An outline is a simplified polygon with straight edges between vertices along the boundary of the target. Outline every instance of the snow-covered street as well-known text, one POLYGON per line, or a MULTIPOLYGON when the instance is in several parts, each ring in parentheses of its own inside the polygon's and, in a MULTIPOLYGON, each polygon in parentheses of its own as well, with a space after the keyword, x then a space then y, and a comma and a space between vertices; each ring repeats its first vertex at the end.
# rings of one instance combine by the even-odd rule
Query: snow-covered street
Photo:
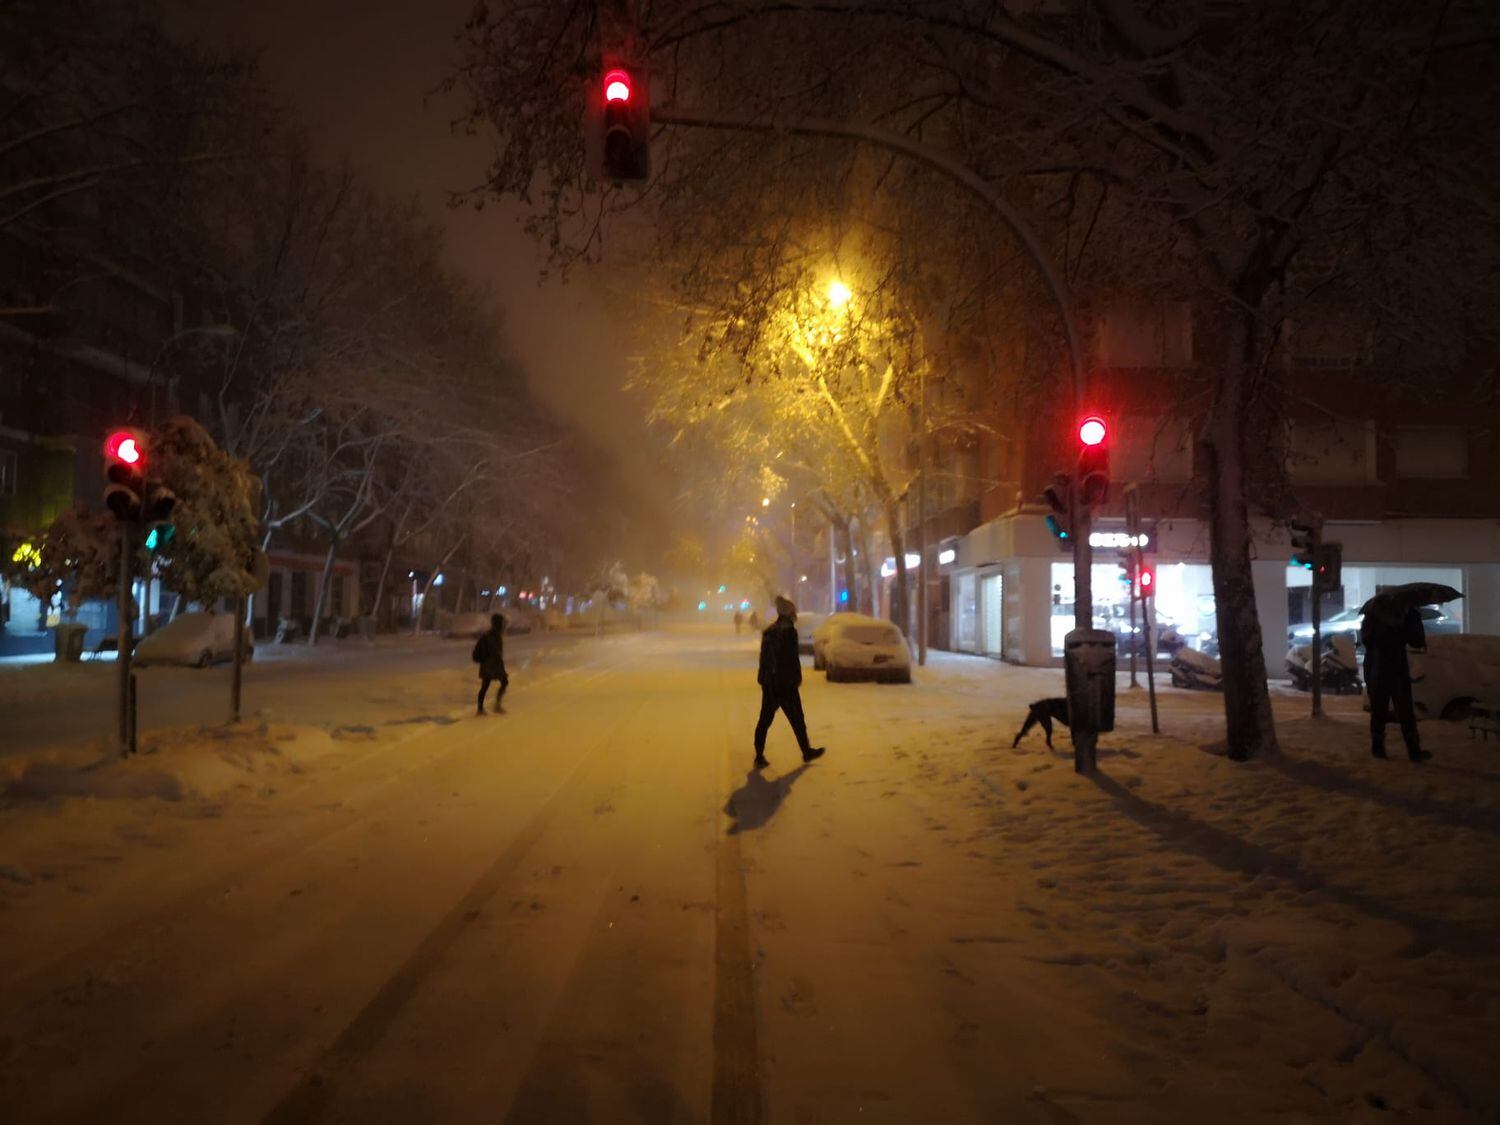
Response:
POLYGON ((772 728, 767 771, 751 771, 755 639, 689 629, 512 645, 507 715, 474 718, 468 646, 433 642, 257 662, 247 683, 245 724, 229 731, 199 698, 228 674, 156 671, 162 720, 128 763, 83 745, 85 724, 109 726, 109 667, 6 669, 1 675, 0 783, 0 1101, 8 1121, 1260 1122, 1485 1121, 1500 1115, 1492 1046, 1500 1040, 1500 746, 1472 741, 1461 724, 1423 723, 1431 764, 1371 760, 1358 698, 1328 699, 1329 719, 1309 721, 1305 695, 1274 695, 1285 757, 1241 766, 1220 756, 1221 699, 1164 689, 1161 737, 1151 736, 1144 691, 1121 690, 1118 730, 1100 738, 1101 776, 1076 777, 1066 730, 1009 746, 1031 700, 1061 694, 1061 673, 938 653, 910 687, 833 684, 807 670, 803 693, 812 738, 828 756, 803 766, 783 719, 772 728))

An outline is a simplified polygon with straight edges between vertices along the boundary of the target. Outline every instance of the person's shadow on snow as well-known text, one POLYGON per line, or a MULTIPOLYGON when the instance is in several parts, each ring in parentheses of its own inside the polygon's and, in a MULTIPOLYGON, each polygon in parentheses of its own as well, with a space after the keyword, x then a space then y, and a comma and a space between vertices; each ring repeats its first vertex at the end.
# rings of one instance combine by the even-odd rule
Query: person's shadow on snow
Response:
POLYGON ((773 780, 768 780, 760 770, 753 769, 748 772, 745 783, 729 797, 724 810, 734 821, 728 830, 730 834, 737 834, 764 826, 775 813, 795 782, 810 767, 805 763, 792 771, 773 780))

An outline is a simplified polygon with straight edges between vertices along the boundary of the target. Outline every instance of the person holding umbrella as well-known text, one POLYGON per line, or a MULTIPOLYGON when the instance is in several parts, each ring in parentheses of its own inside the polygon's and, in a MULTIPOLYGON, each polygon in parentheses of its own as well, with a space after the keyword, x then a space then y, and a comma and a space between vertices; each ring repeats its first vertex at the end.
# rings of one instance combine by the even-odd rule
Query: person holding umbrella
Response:
POLYGON ((1373 757, 1387 758, 1384 743, 1388 708, 1393 704, 1410 760, 1415 763, 1431 760, 1431 753, 1421 748, 1412 695, 1412 678, 1407 649, 1426 650, 1426 638, 1418 607, 1450 601, 1462 596, 1454 589, 1433 583, 1413 583, 1383 591, 1365 603, 1361 610, 1364 615, 1360 631, 1361 642, 1365 649, 1365 675, 1369 691, 1371 746, 1373 757))

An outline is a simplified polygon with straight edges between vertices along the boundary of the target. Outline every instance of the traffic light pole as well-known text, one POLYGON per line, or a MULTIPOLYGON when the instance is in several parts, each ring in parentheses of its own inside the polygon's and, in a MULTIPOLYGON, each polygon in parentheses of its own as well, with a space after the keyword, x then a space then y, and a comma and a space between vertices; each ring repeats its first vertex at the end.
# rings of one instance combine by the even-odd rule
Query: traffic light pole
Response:
MULTIPOLYGON (((1318 570, 1315 564, 1311 589, 1312 604, 1311 609, 1313 634, 1312 641, 1311 674, 1312 717, 1316 718, 1322 716, 1321 680, 1321 594, 1318 570)), ((1321 554, 1321 542, 1315 556, 1321 554)))
POLYGON ((132 634, 131 618, 132 602, 131 591, 132 533, 133 521, 123 520, 119 522, 120 538, 120 572, 117 599, 119 622, 117 630, 117 662, 118 666, 117 693, 118 742, 121 756, 127 756, 132 749, 134 721, 131 704, 131 680, 132 634))

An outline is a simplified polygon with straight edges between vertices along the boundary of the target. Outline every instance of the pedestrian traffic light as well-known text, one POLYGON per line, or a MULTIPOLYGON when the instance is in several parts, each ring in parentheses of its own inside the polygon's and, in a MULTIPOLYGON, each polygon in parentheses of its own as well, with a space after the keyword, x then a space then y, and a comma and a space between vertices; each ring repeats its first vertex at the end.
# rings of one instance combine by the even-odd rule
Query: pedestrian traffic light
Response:
POLYGON ((159 480, 147 481, 143 511, 143 520, 150 525, 169 525, 177 500, 175 493, 159 480))
POLYGON ((1053 510, 1045 519, 1046 526, 1058 541, 1067 541, 1070 537, 1070 525, 1069 520, 1071 479, 1066 473, 1056 473, 1053 478, 1053 482, 1042 492, 1042 497, 1053 510))
POLYGON ((1342 544, 1338 542, 1318 544, 1313 571, 1314 589, 1319 592, 1333 592, 1341 587, 1342 544))
POLYGON ((1120 580, 1130 591, 1133 597, 1135 593, 1135 578, 1133 558, 1128 554, 1120 556, 1117 564, 1121 571, 1120 580))
POLYGON ((614 64, 606 67, 599 89, 598 127, 603 132, 599 148, 599 179, 621 182, 644 182, 649 178, 650 130, 649 86, 645 69, 631 65, 614 64))
POLYGON ((1086 417, 1079 425, 1078 436, 1081 447, 1078 458, 1078 499, 1080 503, 1091 506, 1103 503, 1107 496, 1109 484, 1108 431, 1103 419, 1095 415, 1086 417))
POLYGON ((1290 523, 1291 545, 1293 550, 1292 563, 1310 570, 1314 568, 1321 543, 1322 525, 1321 518, 1314 515, 1307 515, 1294 520, 1290 523))
POLYGON ((104 444, 106 486, 103 495, 105 504, 120 522, 140 518, 145 489, 144 478, 146 467, 146 446, 144 433, 133 429, 121 429, 110 434, 104 444))

